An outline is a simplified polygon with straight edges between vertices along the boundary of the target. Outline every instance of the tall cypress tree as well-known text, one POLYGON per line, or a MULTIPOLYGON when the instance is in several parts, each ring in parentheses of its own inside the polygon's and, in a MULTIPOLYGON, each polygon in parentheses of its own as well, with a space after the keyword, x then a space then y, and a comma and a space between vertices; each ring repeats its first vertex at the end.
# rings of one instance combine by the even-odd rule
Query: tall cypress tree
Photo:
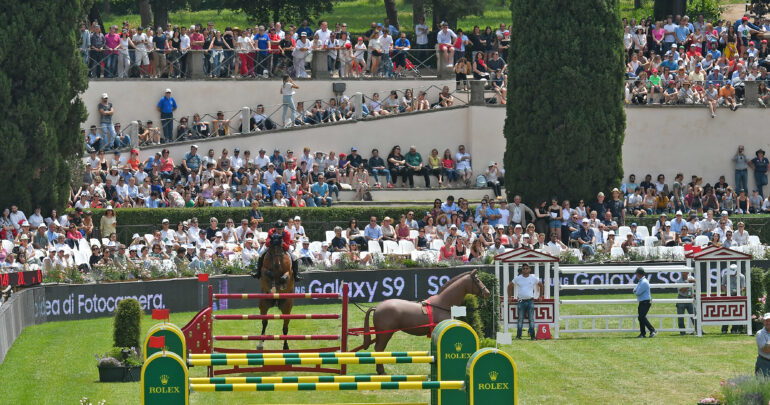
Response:
POLYGON ((87 114, 78 94, 87 88, 86 70, 78 51, 78 22, 84 15, 84 0, 36 0, 15 2, 10 6, 0 8, 0 74, 0 104, 3 108, 3 123, 0 127, 0 165, 3 169, 2 190, 0 194, 0 208, 15 204, 26 210, 39 206, 45 209, 61 208, 69 197, 71 172, 70 163, 83 151, 83 140, 78 131, 87 114))
POLYGON ((618 0, 585 0, 565 1, 517 0, 512 2, 513 26, 526 35, 512 35, 509 56, 509 89, 504 133, 506 138, 505 165, 505 183, 509 197, 521 193, 530 203, 556 196, 561 199, 591 198, 599 191, 606 191, 620 182, 622 177, 621 147, 623 143, 625 124, 623 105, 624 62, 618 0))

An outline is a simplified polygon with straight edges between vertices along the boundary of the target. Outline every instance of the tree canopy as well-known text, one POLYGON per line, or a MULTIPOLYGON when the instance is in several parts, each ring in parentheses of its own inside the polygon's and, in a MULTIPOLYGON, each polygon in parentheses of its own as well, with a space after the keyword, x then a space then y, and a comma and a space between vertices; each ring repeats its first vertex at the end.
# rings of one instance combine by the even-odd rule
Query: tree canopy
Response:
POLYGON ((505 183, 509 197, 521 193, 528 201, 539 201, 556 196, 561 199, 590 198, 619 184, 622 177, 621 147, 623 143, 625 124, 623 105, 624 60, 621 29, 617 0, 579 0, 567 2, 554 2, 535 0, 512 1, 513 27, 527 27, 529 35, 512 35, 509 54, 509 89, 504 133, 506 138, 505 165, 505 183), (539 45, 533 47, 534 38, 539 45))
POLYGON ((46 209, 62 207, 69 198, 71 178, 70 162, 82 152, 84 139, 80 136, 80 125, 85 119, 87 113, 78 95, 87 88, 86 70, 77 43, 78 24, 85 14, 82 0, 38 0, 26 2, 14 2, 13 7, 3 7, 0 11, 0 19, 5 22, 0 27, 0 103, 4 108, 4 122, 0 129, 0 160, 4 169, 3 190, 0 194, 0 206, 18 205, 27 209, 38 206, 46 209))

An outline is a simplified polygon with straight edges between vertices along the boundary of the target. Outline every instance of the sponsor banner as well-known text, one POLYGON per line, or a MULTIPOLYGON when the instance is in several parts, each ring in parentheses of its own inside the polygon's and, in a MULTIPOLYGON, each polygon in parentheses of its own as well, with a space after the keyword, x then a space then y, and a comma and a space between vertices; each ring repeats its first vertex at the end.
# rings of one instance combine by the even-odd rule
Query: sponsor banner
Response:
MULTIPOLYGON (((79 285, 45 285, 45 300, 36 300, 36 315, 43 316, 49 321, 73 320, 112 316, 118 302, 125 298, 136 298, 148 314, 153 309, 169 308, 173 312, 184 312, 197 311, 208 305, 208 285, 212 287, 214 293, 259 293, 259 281, 249 276, 213 276, 206 282, 200 282, 195 279, 183 279, 79 285)), ((456 268, 403 269, 393 270, 323 271, 302 273, 303 280, 296 285, 297 293, 341 293, 343 283, 350 283, 350 300, 354 303, 372 303, 394 298, 416 301, 424 299, 437 293, 442 285, 453 277, 474 267, 467 266, 456 268)), ((627 290, 593 290, 589 287, 594 284, 632 284, 633 274, 613 273, 608 265, 608 272, 600 274, 579 273, 561 276, 561 284, 579 284, 587 286, 585 290, 563 291, 561 295, 590 294, 596 293, 607 294, 611 293, 630 294, 627 290)), ((215 309, 241 308, 256 308, 258 300, 230 299, 213 301, 215 309)), ((681 272, 661 272, 650 274, 650 283, 663 284, 682 282, 681 272)), ((333 303, 340 301, 327 299, 300 299, 295 301, 297 305, 333 303)), ((702 283, 708 278, 712 283, 718 283, 721 269, 714 269, 703 275, 702 283)), ((481 271, 494 272, 494 266, 478 266, 481 271)), ((755 261, 755 265, 768 264, 755 261)), ((25 274, 25 282, 29 280, 25 274)))
POLYGON ((8 286, 19 287, 27 287, 41 284, 43 276, 41 270, 36 271, 15 272, 9 273, 0 273, 0 288, 4 288, 8 286))

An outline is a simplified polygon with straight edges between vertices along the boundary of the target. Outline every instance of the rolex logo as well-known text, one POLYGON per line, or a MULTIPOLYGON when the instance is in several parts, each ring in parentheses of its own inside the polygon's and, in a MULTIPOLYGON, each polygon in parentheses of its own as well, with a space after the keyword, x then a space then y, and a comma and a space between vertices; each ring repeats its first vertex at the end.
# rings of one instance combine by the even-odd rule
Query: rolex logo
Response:
POLYGON ((463 346, 462 342, 456 342, 454 345, 454 347, 457 352, 461 351, 463 346))
POLYGON ((488 374, 490 378, 491 381, 496 381, 498 377, 498 373, 495 371, 490 371, 488 374))
POLYGON ((169 381, 169 376, 167 375, 162 375, 161 374, 160 379, 162 385, 167 385, 169 381))

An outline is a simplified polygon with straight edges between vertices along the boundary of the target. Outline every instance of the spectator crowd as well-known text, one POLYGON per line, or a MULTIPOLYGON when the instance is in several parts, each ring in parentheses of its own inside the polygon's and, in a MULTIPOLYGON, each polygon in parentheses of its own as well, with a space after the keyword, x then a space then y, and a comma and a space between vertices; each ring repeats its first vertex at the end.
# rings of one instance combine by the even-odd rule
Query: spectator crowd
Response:
POLYGON ((411 72, 418 76, 420 66, 436 65, 431 60, 436 48, 449 57, 446 61, 451 66, 456 62, 468 62, 466 75, 483 76, 501 76, 510 42, 511 27, 501 23, 497 28, 475 26, 465 34, 459 27, 454 33, 444 22, 435 33, 421 18, 409 35, 390 23, 387 18, 382 23, 372 22, 370 28, 361 34, 350 33, 346 23, 336 23, 333 28, 324 19, 314 28, 305 19, 298 25, 277 22, 251 27, 216 27, 214 23, 192 25, 188 27, 169 24, 165 27, 135 27, 127 22, 104 29, 97 22, 80 24, 79 45, 82 56, 92 78, 161 77, 189 77, 193 62, 192 53, 202 52, 202 66, 193 68, 202 70, 206 76, 223 78, 291 75, 295 78, 308 78, 307 67, 314 52, 324 51, 326 58, 326 68, 331 75, 339 77, 392 77, 411 72))
POLYGON ((626 87, 626 102, 636 104, 700 104, 708 106, 711 116, 715 118, 717 106, 724 106, 736 111, 745 100, 747 82, 758 81, 757 100, 749 100, 765 108, 770 98, 767 88, 770 51, 766 37, 770 29, 770 19, 759 17, 752 22, 747 14, 735 22, 724 20, 709 22, 700 14, 694 21, 687 16, 670 16, 664 21, 623 19, 624 29, 623 40, 626 53, 626 75, 628 79, 626 87))

